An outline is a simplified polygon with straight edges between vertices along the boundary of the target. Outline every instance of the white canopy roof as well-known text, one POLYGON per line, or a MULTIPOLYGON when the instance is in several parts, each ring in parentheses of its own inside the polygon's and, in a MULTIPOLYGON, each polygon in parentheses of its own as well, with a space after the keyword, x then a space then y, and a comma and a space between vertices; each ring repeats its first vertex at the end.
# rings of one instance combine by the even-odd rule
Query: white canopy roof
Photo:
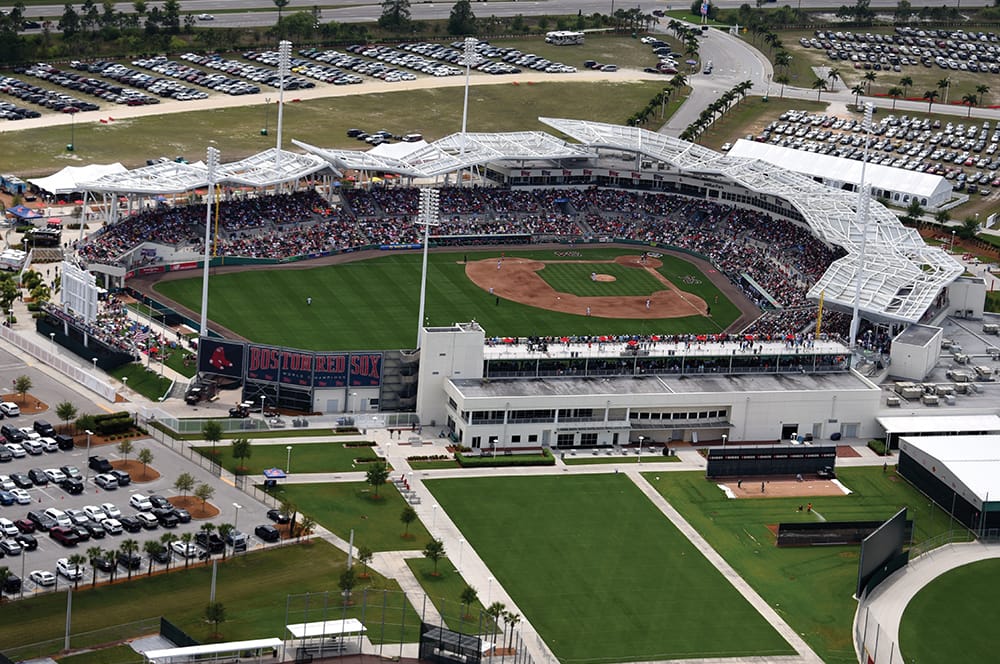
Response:
POLYGON ((980 436, 919 436, 903 438, 900 444, 900 449, 910 455, 919 457, 920 452, 937 462, 927 469, 940 478, 948 477, 938 465, 945 468, 974 495, 982 502, 987 502, 992 495, 992 502, 1000 502, 1000 435, 982 435, 980 436))
POLYGON ((568 143, 549 134, 535 131, 529 132, 453 134, 432 143, 425 143, 420 149, 402 154, 379 151, 379 146, 368 151, 323 149, 297 140, 291 142, 310 153, 323 158, 338 170, 350 169, 387 172, 418 177, 434 177, 451 173, 476 165, 511 159, 540 160, 553 160, 586 158, 594 156, 593 152, 585 147, 568 143))
POLYGON ((825 186, 804 175, 756 160, 729 156, 668 136, 637 128, 578 120, 538 118, 544 123, 592 147, 604 147, 640 153, 691 173, 722 176, 750 190, 782 198, 795 207, 809 225, 814 235, 827 243, 842 247, 849 254, 834 262, 808 292, 809 297, 846 310, 853 307, 859 273, 861 282, 859 307, 870 319, 910 323, 919 321, 943 289, 963 273, 964 268, 941 249, 928 247, 916 231, 905 227, 888 209, 873 200, 870 205, 867 231, 857 223, 856 208, 858 195, 825 186), (864 261, 859 252, 864 231, 867 235, 864 261))
POLYGON ((49 193, 54 194, 81 192, 87 188, 82 184, 106 176, 127 172, 125 168, 120 162, 111 164, 93 164, 81 167, 69 166, 52 175, 43 178, 29 179, 30 183, 49 193))
MULTIPOLYGON (((191 164, 172 162, 163 162, 127 171, 122 166, 121 171, 80 181, 84 190, 108 193, 132 193, 150 195, 185 192, 208 186, 208 167, 202 162, 191 164)), ((238 161, 220 165, 216 172, 216 183, 242 186, 267 187, 305 177, 329 167, 327 162, 313 155, 296 153, 273 148, 238 161)))
POLYGON ((993 414, 974 414, 968 415, 897 416, 886 416, 876 417, 877 421, 885 430, 887 434, 901 433, 906 434, 945 433, 993 432, 1000 433, 1000 416, 993 414))
MULTIPOLYGON (((844 182, 859 186, 861 181, 862 161, 806 151, 765 143, 740 139, 733 146, 728 156, 761 160, 805 175, 844 182)), ((866 168, 865 176, 866 182, 876 189, 905 193, 928 200, 932 206, 947 200, 952 190, 951 184, 941 176, 882 165, 869 163, 866 168)))
POLYGON ((146 651, 142 654, 148 662, 160 664, 177 660, 185 660, 207 655, 223 653, 246 651, 281 647, 284 643, 278 637, 261 639, 198 645, 185 647, 163 649, 146 651))
POLYGON ((346 619, 344 620, 337 620, 290 624, 285 626, 294 638, 313 638, 365 633, 366 629, 358 619, 346 619))

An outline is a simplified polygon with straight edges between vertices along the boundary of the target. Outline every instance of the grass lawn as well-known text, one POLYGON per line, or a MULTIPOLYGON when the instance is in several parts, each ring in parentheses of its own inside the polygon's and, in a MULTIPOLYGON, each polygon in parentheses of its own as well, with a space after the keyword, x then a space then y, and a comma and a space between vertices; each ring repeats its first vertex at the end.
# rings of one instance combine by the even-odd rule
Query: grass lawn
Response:
POLYGON ((554 262, 547 265, 537 274, 556 291, 569 293, 584 297, 607 296, 643 296, 667 289, 664 284, 644 270, 612 263, 600 263, 554 262), (592 273, 614 276, 615 281, 596 281, 591 278, 592 273))
POLYGON ((985 310, 991 312, 1000 313, 1000 291, 988 291, 986 294, 985 310))
POLYGON ((133 390, 153 401, 157 401, 166 394, 170 387, 172 381, 168 378, 159 376, 159 364, 151 362, 148 369, 144 364, 132 363, 121 366, 108 373, 119 380, 127 377, 127 390, 133 390))
MULTIPOLYGON (((340 349, 347 350, 409 347, 413 342, 411 328, 417 313, 421 259, 420 253, 398 253, 365 261, 315 268, 270 270, 262 268, 213 276, 210 281, 210 319, 256 342, 314 350, 340 349), (289 294, 311 293, 313 304, 307 307, 304 297, 272 297, 263 303, 256 294, 263 292, 289 294), (365 316, 344 317, 342 311, 367 311, 365 316)), ((713 318, 698 316, 668 319, 611 319, 561 313, 508 302, 495 306, 494 298, 467 278, 460 257, 476 260, 500 255, 498 251, 476 252, 432 253, 429 258, 426 314, 431 324, 450 324, 458 320, 476 319, 490 335, 626 334, 704 332, 723 328, 735 319, 735 306, 726 307, 724 297, 714 304, 714 293, 719 293, 700 272, 700 293, 713 308, 713 318)), ((195 309, 199 308, 202 280, 198 277, 158 283, 155 289, 164 296, 195 309)), ((642 251, 623 248, 580 249, 583 259, 607 259, 642 251)), ((505 251, 506 255, 542 259, 556 259, 555 251, 505 251)), ((682 261, 670 261, 678 272, 691 273, 696 268, 682 261)), ((590 282, 588 267, 584 281, 590 282)))
MULTIPOLYGON (((193 162, 204 159, 205 145, 218 145, 225 163, 274 147, 274 136, 260 136, 265 106, 262 101, 237 107, 136 118, 101 124, 95 120, 109 115, 103 110, 94 114, 95 122, 75 121, 73 154, 64 151, 70 137, 70 126, 49 127, 4 133, 5 170, 24 176, 48 174, 67 165, 120 162, 129 167, 143 166, 148 158, 159 156, 182 156, 193 162)), ((385 128, 398 134, 420 131, 429 142, 461 130, 463 88, 459 86, 424 90, 357 94, 287 103, 284 112, 284 139, 299 138, 314 143, 315 127, 323 126, 322 147, 360 149, 357 141, 345 136, 350 127, 385 128), (415 108, 421 109, 419 119, 412 113, 415 108)), ((666 80, 618 83, 576 82, 477 85, 474 76, 469 95, 469 130, 478 132, 552 130, 538 121, 537 117, 569 117, 622 124, 662 89, 666 80), (571 99, 586 100, 586 104, 566 104, 571 99)), ((270 117, 273 126, 276 117, 273 108, 270 117)), ((643 46, 652 62, 651 51, 643 46)))
POLYGON ((828 103, 807 100, 779 98, 779 86, 773 86, 768 102, 763 102, 762 97, 747 97, 709 127, 698 139, 699 144, 717 150, 726 142, 733 142, 751 133, 757 133, 786 111, 795 109, 813 112, 824 112, 828 103))
POLYGON ((561 661, 613 662, 683 658, 741 656, 774 656, 792 653, 791 648, 635 487, 622 473, 583 476, 483 478, 426 481, 427 486, 561 661), (471 501, 469 496, 490 497, 471 501))
MULTIPOLYGON (((371 447, 346 447, 343 443, 333 442, 325 443, 310 443, 292 444, 290 471, 315 473, 346 472, 354 470, 367 470, 367 465, 356 466, 354 458, 373 459, 378 458, 371 447)), ((238 462, 246 467, 246 474, 261 474, 264 469, 277 467, 283 469, 290 456, 285 444, 260 444, 251 446, 251 456, 238 462)), ((232 445, 216 445, 216 458, 227 471, 235 473, 238 461, 232 454, 232 445)), ((211 445, 194 447, 196 452, 211 459, 213 449, 211 445)))
POLYGON ((363 482, 353 483, 305 484, 289 484, 281 486, 275 495, 291 500, 301 512, 308 514, 321 525, 348 541, 351 529, 355 534, 355 546, 365 545, 375 551, 403 550, 422 550, 431 537, 418 519, 409 525, 409 538, 404 538, 405 525, 399 520, 406 503, 392 484, 386 484, 380 488, 380 500, 373 500, 371 486, 363 482))
MULTIPOLYGON (((318 429, 283 429, 279 430, 257 431, 235 431, 222 434, 224 439, 246 438, 251 440, 258 439, 291 438, 313 438, 317 437, 332 438, 343 436, 356 436, 360 434, 355 430, 342 433, 328 430, 320 434, 318 429)), ((175 438, 181 440, 193 440, 198 441, 203 440, 204 436, 200 431, 188 433, 176 432, 159 422, 152 422, 150 426, 170 434, 175 438)), ((227 419, 225 418, 203 418, 207 419, 227 419)))
MULTIPOLYGON (((218 566, 217 597, 226 607, 228 620, 220 626, 220 640, 241 640, 283 635, 284 631, 286 597, 291 593, 336 591, 339 577, 346 565, 346 555, 321 539, 307 544, 284 547, 227 559, 218 566)), ((94 588, 82 585, 73 597, 73 632, 81 633, 127 622, 164 616, 200 642, 208 642, 213 628, 203 618, 212 572, 211 566, 199 566, 186 570, 146 577, 136 576, 132 581, 94 588)), ((62 648, 66 595, 59 592, 0 605, 0 641, 7 649, 48 639, 58 639, 53 648, 62 648)), ((348 609, 347 616, 362 618, 369 628, 369 637, 377 639, 382 618, 381 600, 372 603, 362 617, 360 602, 348 609)), ((418 617, 408 604, 405 620, 408 640, 415 641, 418 635, 418 617)), ((398 591, 398 585, 373 573, 366 587, 398 591)), ((398 626, 393 638, 397 638, 402 618, 397 609, 396 615, 387 615, 386 621, 398 626)), ((82 639, 70 642, 73 648, 95 645, 82 639)), ((358 584, 356 595, 366 585, 358 584)))
POLYGON ((466 633, 481 631, 480 625, 492 624, 492 620, 484 614, 485 608, 482 602, 486 601, 487 588, 475 588, 480 597, 467 608, 461 601, 461 594, 468 584, 447 557, 439 559, 436 576, 433 562, 425 558, 406 559, 406 563, 423 589, 428 598, 444 619, 446 625, 452 629, 466 633))
POLYGON ((857 604, 852 597, 856 584, 859 546, 776 549, 773 535, 767 526, 783 522, 814 521, 821 516, 828 520, 869 520, 886 519, 904 506, 909 508, 908 517, 914 520, 914 539, 918 542, 946 531, 948 527, 948 516, 892 473, 884 475, 881 468, 838 468, 838 477, 854 493, 848 496, 812 498, 813 514, 796 511, 802 498, 779 498, 759 500, 728 500, 714 484, 705 480, 703 473, 675 473, 643 476, 654 486, 809 644, 827 664, 852 664, 858 661, 851 642, 851 625, 857 604))
POLYGON ((1000 560, 992 559, 971 564, 952 570, 934 580, 920 591, 906 607, 900 623, 899 648, 906 663, 954 661, 955 653, 961 653, 962 664, 991 664, 997 661, 996 647, 991 638, 985 638, 997 620, 996 589, 1000 587, 1000 560))
POLYGON ((143 657, 128 645, 119 645, 113 647, 62 657, 58 661, 62 664, 137 664, 143 661, 143 657))

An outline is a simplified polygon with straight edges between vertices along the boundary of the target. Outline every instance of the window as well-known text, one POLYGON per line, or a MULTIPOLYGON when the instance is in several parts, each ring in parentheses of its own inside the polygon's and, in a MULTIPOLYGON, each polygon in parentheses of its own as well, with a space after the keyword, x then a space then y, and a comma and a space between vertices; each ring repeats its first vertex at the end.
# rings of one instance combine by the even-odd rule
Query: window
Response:
POLYGON ((582 433, 580 442, 581 446, 596 446, 598 441, 598 433, 582 433))
POLYGON ((513 445, 513 443, 520 443, 521 441, 521 436, 519 435, 512 435, 510 441, 513 445))
POLYGON ((558 434, 557 439, 557 447, 572 447, 574 444, 575 435, 571 433, 567 434, 558 434))
POLYGON ((449 407, 453 410, 457 410, 457 403, 453 398, 449 397, 448 402, 449 407))
POLYGON ((538 435, 536 434, 529 434, 528 438, 528 442, 531 443, 537 443, 538 439, 538 435))
POLYGON ((474 448, 480 448, 481 446, 481 437, 479 436, 474 436, 472 439, 472 443, 471 447, 474 448))

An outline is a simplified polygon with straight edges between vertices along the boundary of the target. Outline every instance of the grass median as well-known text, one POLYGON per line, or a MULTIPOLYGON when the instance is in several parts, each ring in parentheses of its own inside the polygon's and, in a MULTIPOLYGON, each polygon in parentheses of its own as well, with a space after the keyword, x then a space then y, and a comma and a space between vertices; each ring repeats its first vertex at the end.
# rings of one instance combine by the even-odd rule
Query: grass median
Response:
POLYGON ((210 460, 213 456, 228 472, 237 473, 237 465, 243 466, 238 471, 243 474, 259 474, 270 468, 279 468, 298 473, 324 473, 362 471, 367 469, 365 463, 356 463, 356 459, 374 460, 378 458, 372 447, 364 446, 350 447, 338 442, 316 442, 287 445, 283 443, 273 444, 252 444, 250 458, 238 460, 233 457, 233 445, 197 446, 192 449, 210 460))

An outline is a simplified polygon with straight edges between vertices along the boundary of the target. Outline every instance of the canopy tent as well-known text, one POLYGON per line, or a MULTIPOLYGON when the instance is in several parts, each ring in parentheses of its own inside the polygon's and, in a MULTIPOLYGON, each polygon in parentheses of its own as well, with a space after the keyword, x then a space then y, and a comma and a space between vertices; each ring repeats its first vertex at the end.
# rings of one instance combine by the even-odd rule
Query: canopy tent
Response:
POLYGON ((286 628, 292 637, 296 639, 321 638, 362 634, 366 632, 365 626, 358 619, 345 619, 313 622, 288 624, 286 628))
POLYGON ((23 205, 18 205, 7 209, 6 208, 6 213, 19 218, 19 219, 26 220, 41 218, 43 216, 36 211, 29 208, 23 205))
POLYGON ((126 168, 120 163, 112 164, 93 164, 81 167, 69 166, 54 174, 44 178, 30 179, 29 182, 41 190, 55 195, 83 191, 82 183, 88 182, 114 174, 126 173, 126 168))
MULTIPOLYGON (((235 655, 239 656, 245 653, 256 653, 256 659, 259 661, 265 651, 275 651, 283 646, 282 640, 278 638, 266 638, 262 639, 206 644, 193 646, 149 650, 144 652, 143 657, 148 664, 177 664, 194 661, 211 661, 222 655, 235 655)), ((244 657, 244 661, 253 659, 253 657, 244 657)))

